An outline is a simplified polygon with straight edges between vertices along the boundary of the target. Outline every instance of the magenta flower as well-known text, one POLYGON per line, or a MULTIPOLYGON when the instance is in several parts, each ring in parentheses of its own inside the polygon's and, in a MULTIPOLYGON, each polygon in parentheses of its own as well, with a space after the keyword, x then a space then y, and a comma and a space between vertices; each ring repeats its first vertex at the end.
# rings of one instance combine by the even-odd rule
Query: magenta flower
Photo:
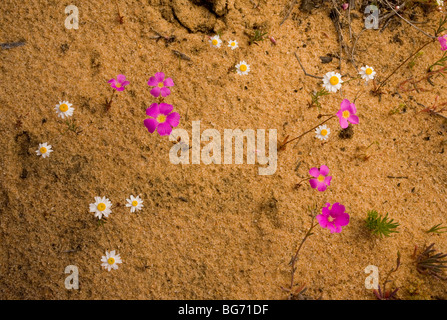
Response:
POLYGON ((341 104, 341 109, 337 112, 336 116, 338 116, 340 124, 343 129, 347 128, 349 125, 348 121, 349 122, 353 124, 357 124, 359 123, 359 119, 357 115, 354 115, 357 111, 354 103, 350 103, 349 99, 344 99, 341 104))
POLYGON ((327 176, 329 172, 329 168, 325 165, 322 165, 319 169, 314 167, 309 170, 309 174, 314 177, 316 178, 314 179, 310 179, 309 182, 312 188, 317 188, 318 191, 322 192, 326 190, 327 186, 329 186, 332 178, 332 176, 327 176))
POLYGON ((156 104, 158 103, 154 103, 146 110, 146 114, 153 118, 145 119, 144 124, 150 133, 153 133, 156 128, 161 137, 162 136, 170 135, 172 131, 172 127, 176 127, 179 123, 180 115, 175 112, 170 113, 173 109, 173 106, 165 103, 156 104))
POLYGON ((345 207, 338 203, 334 203, 331 209, 329 209, 331 203, 326 203, 326 206, 322 208, 322 214, 316 216, 316 218, 322 228, 328 228, 331 233, 340 233, 342 230, 342 226, 345 226, 349 224, 349 220, 350 218, 349 214, 345 212, 345 207))
POLYGON ((444 35, 439 37, 438 36, 439 43, 440 41, 441 49, 442 51, 446 51, 447 49, 447 34, 444 35))
POLYGON ((110 83, 112 88, 114 88, 118 91, 124 91, 125 87, 125 86, 129 84, 129 81, 126 81, 126 77, 125 76, 120 74, 120 75, 117 76, 117 79, 112 79, 107 82, 110 83))
POLYGON ((171 87, 174 86, 174 81, 170 78, 163 79, 165 78, 165 74, 162 72, 158 72, 152 77, 148 80, 148 85, 150 86, 154 86, 154 88, 149 92, 155 97, 159 97, 161 93, 161 97, 166 97, 171 94, 170 93, 170 89, 167 87, 171 87))

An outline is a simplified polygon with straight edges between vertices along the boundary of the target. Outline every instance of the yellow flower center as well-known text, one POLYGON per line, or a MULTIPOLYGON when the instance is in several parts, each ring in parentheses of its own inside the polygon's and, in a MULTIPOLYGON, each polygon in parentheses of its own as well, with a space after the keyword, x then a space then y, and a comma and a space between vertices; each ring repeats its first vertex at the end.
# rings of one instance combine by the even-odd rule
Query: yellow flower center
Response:
POLYGON ((43 147, 40 148, 40 153, 43 154, 45 154, 47 152, 47 148, 43 147))
POLYGON ((247 66, 245 65, 241 65, 240 67, 240 71, 245 72, 247 70, 247 66))
POLYGON ((60 111, 62 112, 66 112, 68 109, 69 108, 67 104, 61 104, 59 108, 60 111))
POLYGON ((235 42, 233 42, 232 41, 231 46, 235 46, 235 42))
POLYGON ((328 132, 326 129, 322 129, 321 131, 321 135, 324 136, 325 136, 329 133, 328 132))
POLYGON ((107 261, 109 265, 113 265, 115 263, 115 259, 112 257, 110 257, 107 261))
POLYGON ((121 86, 121 82, 120 84, 117 80, 115 83, 115 87, 118 88, 122 87, 121 86))
POLYGON ((350 114, 351 113, 347 110, 346 110, 342 112, 342 117, 346 119, 349 118, 350 114))
POLYGON ((97 205, 97 209, 100 211, 104 211, 106 209, 106 205, 104 203, 100 203, 97 205))
POLYGON ((213 39, 212 42, 212 43, 215 47, 218 43, 218 40, 217 39, 213 39))
POLYGON ((329 222, 333 222, 334 220, 335 219, 331 216, 329 216, 328 219, 329 222))
POLYGON ((332 76, 329 81, 331 84, 331 85, 335 85, 334 86, 338 84, 339 82, 339 80, 337 76, 332 76))
POLYGON ((163 88, 164 86, 163 82, 159 82, 158 85, 159 88, 163 88))
POLYGON ((134 200, 133 202, 132 200, 132 206, 136 207, 138 205, 138 201, 134 200))
POLYGON ((156 119, 157 122, 160 123, 164 123, 166 120, 166 116, 162 114, 160 114, 156 119))
POLYGON ((367 68, 365 71, 365 72, 367 75, 371 75, 373 71, 371 68, 367 68))
POLYGON ((324 176, 320 174, 317 179, 319 182, 323 182, 325 178, 324 176))

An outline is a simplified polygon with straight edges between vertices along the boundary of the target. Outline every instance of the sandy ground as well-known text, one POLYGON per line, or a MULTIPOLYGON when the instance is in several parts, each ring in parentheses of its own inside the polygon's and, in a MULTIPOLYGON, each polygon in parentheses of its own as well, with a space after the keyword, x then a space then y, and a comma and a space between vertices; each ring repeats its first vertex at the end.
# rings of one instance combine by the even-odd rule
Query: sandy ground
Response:
MULTIPOLYGON (((191 132, 191 121, 201 120, 201 129, 278 129, 278 139, 299 134, 318 124, 318 109, 307 107, 311 92, 322 88, 318 80, 304 75, 294 54, 299 55, 307 72, 321 76, 338 68, 338 58, 324 65, 318 57, 339 54, 338 36, 329 15, 330 3, 326 2, 308 13, 298 5, 284 24, 279 27, 288 1, 261 1, 257 9, 250 1, 235 0, 217 1, 215 6, 192 5, 189 1, 118 1, 124 24, 118 24, 115 1, 33 1, 3 0, 0 4, 0 43, 26 40, 25 46, 0 51, 0 142, 0 299, 285 299, 288 295, 280 289, 290 281, 289 261, 311 221, 305 208, 313 204, 342 202, 352 219, 339 235, 319 227, 305 245, 298 264, 297 282, 308 286, 307 295, 327 299, 374 299, 372 292, 364 287, 366 265, 378 265, 381 277, 394 266, 397 250, 402 254, 402 267, 392 277, 402 299, 447 299, 447 283, 417 273, 412 255, 413 248, 434 242, 440 251, 447 251, 446 234, 432 235, 423 232, 437 223, 447 224, 447 144, 447 127, 443 118, 418 112, 436 101, 446 102, 446 80, 439 75, 433 78, 434 86, 423 80, 417 90, 395 94, 397 85, 410 77, 424 77, 427 66, 442 55, 438 42, 427 46, 412 68, 404 65, 385 87, 381 100, 369 92, 373 86, 357 79, 343 86, 343 91, 321 98, 322 113, 336 113, 343 98, 353 100, 359 90, 363 90, 356 103, 360 120, 351 139, 339 139, 340 126, 335 118, 328 123, 333 132, 326 144, 309 135, 278 154, 278 169, 273 176, 258 176, 257 165, 172 165, 168 156, 172 143, 156 134, 149 134, 143 124, 146 108, 154 101, 146 81, 160 70, 176 82, 167 100, 181 116, 179 127, 191 132), (367 211, 373 209, 389 215, 400 223, 399 233, 385 240, 372 236, 363 224, 367 211), (296 190, 294 186, 310 169, 326 163, 333 177, 330 187, 323 194, 305 185, 296 190), (88 209, 95 196, 106 196, 113 202, 112 213, 103 227, 88 209), (53 107, 62 99, 73 103, 75 120, 82 132, 75 135, 56 114, 53 107), (104 101, 112 92, 106 81, 123 73, 131 83, 114 102, 109 112, 104 112, 104 101), (117 250, 123 260, 118 270, 106 272, 99 261, 107 250, 117 250), (71 3, 79 7, 80 17, 79 30, 66 30, 64 8, 71 3), (79 267, 80 290, 66 290, 64 268, 70 264, 79 267), (276 46, 268 40, 248 45, 253 28, 262 28, 277 40, 276 46), (142 196, 145 208, 133 214, 123 205, 130 194, 142 196), (251 66, 251 72, 245 77, 228 70, 243 59, 251 66), (34 153, 41 142, 52 144, 54 152, 44 160, 34 153), (208 37, 220 32, 225 45, 219 49, 209 48, 208 37), (240 48, 233 51, 226 47, 226 40, 238 39, 240 48), (377 141, 368 151, 369 159, 363 161, 361 149, 377 141), (192 61, 180 60, 171 50, 181 51, 192 61), (157 32, 175 40, 153 39, 157 32), (404 103, 398 114, 389 113, 404 103)), ((380 80, 426 40, 425 36, 397 18, 383 31, 366 29, 357 42, 355 56, 358 67, 368 64, 374 67, 380 80)), ((418 7, 406 11, 412 20, 428 22, 417 26, 428 31, 438 22, 441 13, 426 14, 418 7)), ((352 10, 352 39, 346 23, 342 31, 350 49, 363 27, 362 10, 352 10)), ((357 75, 352 63, 342 60, 342 74, 357 75)))

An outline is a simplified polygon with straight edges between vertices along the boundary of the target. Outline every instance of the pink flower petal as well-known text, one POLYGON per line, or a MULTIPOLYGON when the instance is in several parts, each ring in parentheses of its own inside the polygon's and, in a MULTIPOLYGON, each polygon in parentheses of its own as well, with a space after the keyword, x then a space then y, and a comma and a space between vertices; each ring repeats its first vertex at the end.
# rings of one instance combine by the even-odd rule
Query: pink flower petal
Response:
POLYGON ((309 172, 310 175, 316 178, 319 176, 320 172, 321 171, 317 170, 319 169, 314 167, 310 169, 309 172))
POLYGON ((163 86, 170 87, 174 86, 174 83, 172 79, 170 78, 166 78, 163 83, 165 85, 163 86))
POLYGON ((321 192, 323 192, 327 189, 327 185, 323 182, 319 182, 318 180, 318 185, 317 190, 321 192))
POLYGON ((165 103, 160 103, 159 106, 160 113, 165 114, 163 115, 167 115, 173 110, 173 106, 169 104, 165 103))
POLYGON ((160 135, 161 136, 165 136, 170 135, 170 134, 172 131, 172 129, 169 123, 165 122, 158 125, 157 130, 160 135))
POLYGON ((327 216, 326 216, 322 214, 316 216, 316 219, 322 228, 326 228, 328 225, 328 223, 327 216))
POLYGON ((125 81, 120 84, 123 86, 123 87, 129 85, 130 82, 129 81, 125 81))
POLYGON ((353 124, 357 124, 359 123, 359 119, 357 115, 351 115, 348 119, 348 121, 352 123, 353 124))
POLYGON ((322 214, 328 216, 330 213, 329 206, 330 208, 330 203, 326 203, 325 205, 326 206, 322 208, 322 214))
POLYGON ((351 114, 355 114, 357 111, 354 103, 351 103, 347 109, 350 113, 351 114))
POLYGON ((155 87, 149 92, 155 97, 159 97, 160 95, 160 91, 161 91, 159 87, 155 87))
POLYGON ((158 83, 163 81, 165 77, 165 74, 162 72, 157 72, 154 76, 158 83))
POLYGON ((316 179, 310 179, 309 181, 310 185, 313 189, 317 188, 318 184, 318 180, 316 179))
POLYGON ((158 84, 158 82, 155 77, 151 77, 148 81, 147 84, 150 86, 157 86, 158 84))
POLYGON ((125 76, 120 74, 120 75, 117 76, 117 81, 121 83, 125 81, 126 79, 126 77, 125 76))
POLYGON ((337 217, 334 221, 336 225, 342 227, 340 226, 345 226, 349 224, 350 217, 349 214, 344 213, 337 217))
POLYGON ((166 97, 170 95, 170 89, 166 87, 162 87, 164 88, 161 88, 161 95, 164 97, 166 97))
POLYGON ((160 113, 159 107, 157 103, 153 103, 147 110, 146 108, 146 114, 151 117, 156 118, 160 113))
POLYGON ((331 214, 334 215, 343 214, 345 211, 345 207, 339 203, 337 202, 338 203, 334 203, 331 209, 331 214))
POLYGON ((115 84, 116 80, 117 79, 110 79, 108 82, 108 83, 115 84))
POLYGON ((180 117, 180 115, 178 113, 174 112, 167 116, 166 121, 168 123, 173 127, 177 127, 179 123, 180 117))
POLYGON ((321 165, 319 171, 320 169, 320 174, 326 176, 329 172, 329 168, 325 165, 321 165))
POLYGON ((350 102, 348 99, 344 99, 341 103, 341 109, 339 110, 343 111, 347 110, 350 106, 351 103, 350 102))
POLYGON ((155 119, 151 118, 144 120, 144 124, 150 133, 153 133, 157 127, 158 123, 155 119))
POLYGON ((325 177, 324 183, 329 186, 332 178, 332 176, 329 176, 325 177))
POLYGON ((346 129, 349 125, 348 121, 346 121, 348 120, 342 117, 340 117, 339 120, 340 126, 344 129, 346 129))

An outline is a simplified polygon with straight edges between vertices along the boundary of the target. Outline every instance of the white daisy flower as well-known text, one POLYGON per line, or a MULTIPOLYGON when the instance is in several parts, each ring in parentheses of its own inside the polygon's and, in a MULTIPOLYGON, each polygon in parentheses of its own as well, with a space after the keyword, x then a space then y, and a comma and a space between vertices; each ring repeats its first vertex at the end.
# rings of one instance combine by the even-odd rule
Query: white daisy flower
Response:
POLYGON ((341 79, 341 75, 338 73, 333 72, 329 72, 324 75, 323 80, 323 87, 329 92, 336 92, 340 89, 343 82, 341 79))
POLYGON ((236 67, 237 74, 238 73, 240 75, 247 75, 250 70, 250 66, 244 61, 242 61, 234 67, 236 67))
POLYGON ((214 35, 216 36, 211 37, 209 41, 211 47, 220 48, 221 44, 222 44, 222 40, 220 39, 219 35, 214 35))
POLYGON ((97 217, 101 219, 103 215, 107 218, 110 213, 112 212, 110 208, 111 208, 112 204, 106 197, 95 197, 95 203, 91 203, 90 206, 90 212, 91 212, 95 213, 95 217, 97 217))
POLYGON ((141 210, 141 209, 143 206, 143 201, 139 196, 135 197, 132 195, 131 194, 130 199, 126 199, 127 202, 126 207, 131 207, 131 211, 132 213, 136 211, 137 210, 141 210))
POLYGON ((44 144, 39 144, 39 149, 35 151, 38 156, 42 156, 42 158, 50 157, 49 156, 52 151, 53 153, 52 146, 47 144, 48 143, 42 143, 44 144))
POLYGON ((235 40, 230 40, 228 43, 228 47, 229 47, 233 50, 237 48, 238 48, 238 42, 235 40))
POLYGON ((73 115, 74 108, 72 106, 68 101, 64 101, 62 102, 58 102, 60 103, 56 105, 55 109, 58 115, 59 118, 60 116, 63 120, 66 116, 67 118, 73 115))
POLYGON ((330 133, 330 128, 329 128, 325 125, 320 125, 315 131, 316 135, 316 139, 317 138, 321 140, 327 140, 330 133))
POLYGON ((106 251, 106 256, 102 256, 101 262, 104 262, 100 265, 106 269, 108 269, 109 273, 113 268, 114 270, 118 269, 118 263, 123 263, 119 254, 115 254, 115 250, 114 250, 110 252, 106 251))
POLYGON ((366 80, 367 83, 370 80, 374 79, 374 77, 376 74, 376 73, 373 68, 366 65, 365 67, 361 67, 361 71, 358 73, 361 75, 362 79, 366 80))

